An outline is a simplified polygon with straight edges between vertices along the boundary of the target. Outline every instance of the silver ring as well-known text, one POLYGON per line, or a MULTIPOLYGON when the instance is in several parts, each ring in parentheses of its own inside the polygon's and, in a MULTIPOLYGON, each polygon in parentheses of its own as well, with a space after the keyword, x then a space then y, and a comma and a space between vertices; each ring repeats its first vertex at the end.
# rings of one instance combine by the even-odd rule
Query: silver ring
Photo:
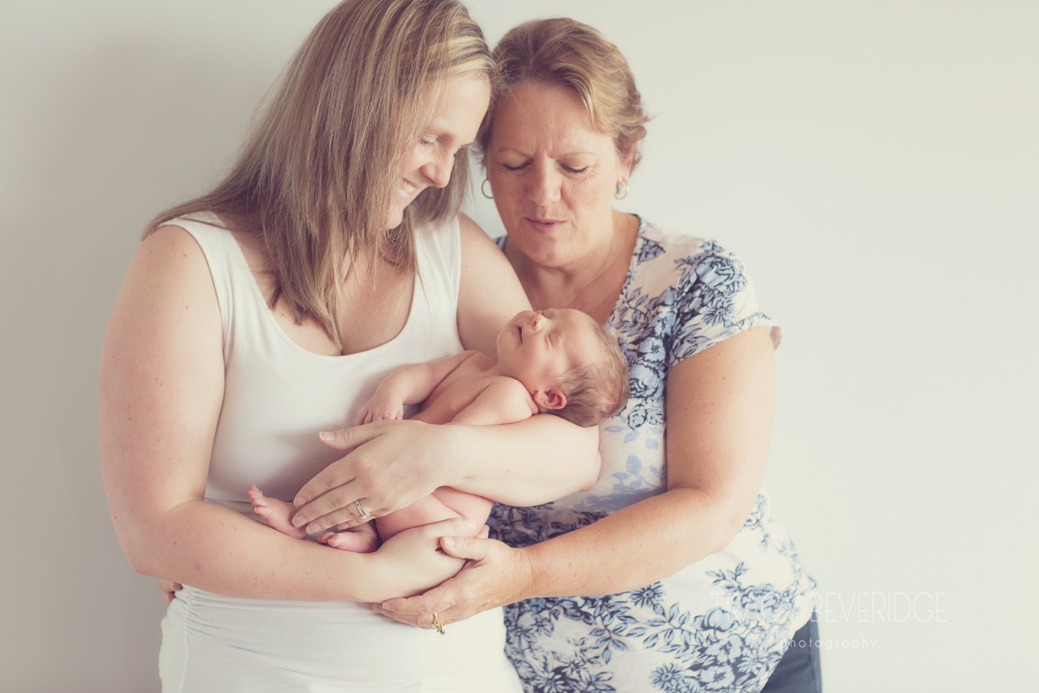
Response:
POLYGON ((354 506, 357 511, 359 515, 359 520, 363 522, 370 520, 372 516, 363 506, 359 500, 354 501, 354 506))

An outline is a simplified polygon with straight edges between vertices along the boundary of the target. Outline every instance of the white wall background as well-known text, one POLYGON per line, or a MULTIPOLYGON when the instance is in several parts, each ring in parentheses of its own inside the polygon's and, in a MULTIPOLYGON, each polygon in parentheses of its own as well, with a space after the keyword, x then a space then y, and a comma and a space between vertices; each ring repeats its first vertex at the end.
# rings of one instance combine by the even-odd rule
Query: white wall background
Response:
MULTIPOLYGON (((492 42, 519 20, 566 14, 597 26, 626 52, 652 114, 643 164, 622 207, 674 228, 716 238, 739 253, 754 275, 763 303, 784 323, 778 415, 768 478, 777 516, 790 528, 818 585, 828 691, 1035 690, 1036 540, 1028 530, 1037 475, 1039 296, 1039 4, 1030 1, 706 2, 555 0, 469 2, 492 42)), ((96 383, 103 326, 142 225, 157 211, 212 184, 236 148, 257 101, 330 0, 54 1, 5 1, 0 7, 0 458, 4 496, 0 507, 0 689, 7 691, 156 691, 161 598, 151 579, 130 572, 109 525, 98 471, 96 383)), ((472 213, 493 234, 500 228, 492 206, 480 199, 472 213)))

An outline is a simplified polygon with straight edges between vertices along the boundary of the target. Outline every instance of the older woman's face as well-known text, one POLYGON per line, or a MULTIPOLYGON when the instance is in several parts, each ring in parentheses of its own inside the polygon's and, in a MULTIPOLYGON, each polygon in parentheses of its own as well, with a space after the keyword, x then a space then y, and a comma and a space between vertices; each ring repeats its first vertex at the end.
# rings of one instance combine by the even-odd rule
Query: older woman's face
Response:
POLYGON ((513 89, 500 106, 492 126, 492 136, 485 161, 496 205, 512 243, 533 261, 546 267, 566 267, 608 248, 613 236, 613 197, 618 183, 627 178, 631 168, 619 157, 612 137, 593 129, 584 105, 574 93, 565 88, 526 81, 513 89))

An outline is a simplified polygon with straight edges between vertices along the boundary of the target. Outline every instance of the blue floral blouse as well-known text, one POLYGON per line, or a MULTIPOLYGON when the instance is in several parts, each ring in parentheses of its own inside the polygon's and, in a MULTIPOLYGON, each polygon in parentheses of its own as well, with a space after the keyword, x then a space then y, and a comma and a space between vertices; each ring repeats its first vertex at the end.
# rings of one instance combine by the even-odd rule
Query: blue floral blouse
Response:
MULTIPOLYGON (((810 618, 809 592, 815 584, 804 570, 787 532, 770 518, 770 501, 763 488, 753 510, 731 546, 659 582, 625 593, 603 596, 529 599, 506 607, 507 651, 528 693, 665 691, 687 693, 702 691, 760 691, 785 652, 786 641, 810 618)), ((489 522, 493 536, 513 546, 529 545, 595 522, 614 511, 666 491, 664 388, 669 369, 686 358, 752 326, 772 326, 774 321, 760 309, 751 283, 740 261, 713 241, 664 232, 642 220, 626 282, 606 326, 618 340, 629 366, 631 396, 624 410, 600 426, 601 475, 594 488, 545 505, 523 508, 496 505, 489 522)))

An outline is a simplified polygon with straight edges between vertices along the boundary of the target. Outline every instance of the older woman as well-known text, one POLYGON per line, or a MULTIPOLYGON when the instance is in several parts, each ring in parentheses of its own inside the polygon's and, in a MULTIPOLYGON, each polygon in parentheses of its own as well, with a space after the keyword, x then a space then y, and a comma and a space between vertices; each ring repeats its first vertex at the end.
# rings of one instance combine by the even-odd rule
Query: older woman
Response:
POLYGON ((808 593, 812 586, 785 531, 770 519, 769 500, 761 488, 773 419, 775 380, 770 318, 761 309, 740 261, 713 241, 664 231, 641 217, 614 210, 612 201, 625 198, 647 120, 629 68, 618 50, 593 29, 571 20, 559 19, 522 24, 504 36, 494 55, 506 77, 503 93, 495 99, 479 133, 489 185, 508 234, 500 243, 535 308, 578 307, 613 332, 628 359, 632 397, 623 412, 600 427, 601 476, 593 489, 535 508, 498 507, 491 523, 497 540, 444 539, 446 551, 471 563, 458 577, 418 598, 388 601, 380 609, 400 620, 427 626, 432 610, 449 623, 493 606, 507 604, 508 652, 528 691, 578 691, 819 690, 817 650, 787 650, 790 642, 812 641, 808 593))

